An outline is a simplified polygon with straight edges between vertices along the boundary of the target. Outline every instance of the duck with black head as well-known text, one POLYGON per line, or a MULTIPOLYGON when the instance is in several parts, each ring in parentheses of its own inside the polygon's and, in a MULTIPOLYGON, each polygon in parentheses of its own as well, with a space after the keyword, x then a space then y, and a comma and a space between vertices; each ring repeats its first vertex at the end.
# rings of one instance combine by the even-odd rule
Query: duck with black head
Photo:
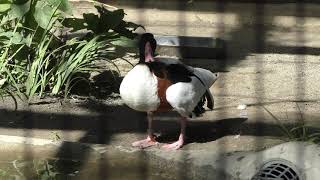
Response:
POLYGON ((181 148, 185 142, 185 131, 187 118, 199 115, 204 112, 203 106, 206 100, 208 108, 213 109, 213 98, 209 89, 217 79, 218 74, 202 68, 195 68, 183 64, 176 59, 157 56, 155 58, 155 52, 157 44, 152 33, 146 33, 141 35, 139 46, 140 59, 138 64, 125 76, 120 86, 120 94, 122 99, 126 105, 135 110, 145 112, 147 113, 148 125, 148 134, 146 139, 140 140, 131 144, 135 147, 144 148, 158 144, 153 134, 152 125, 153 117, 154 113, 161 111, 167 111, 174 110, 178 112, 181 116, 180 124, 181 128, 179 137, 177 141, 172 143, 163 145, 162 148, 172 150, 181 148))

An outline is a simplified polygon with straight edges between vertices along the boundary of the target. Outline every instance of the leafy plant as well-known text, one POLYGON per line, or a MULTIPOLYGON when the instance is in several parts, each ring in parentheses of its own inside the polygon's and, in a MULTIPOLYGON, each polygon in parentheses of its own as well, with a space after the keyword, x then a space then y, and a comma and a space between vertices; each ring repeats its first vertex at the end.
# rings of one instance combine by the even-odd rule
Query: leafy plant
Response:
POLYGON ((95 70, 94 61, 101 59, 108 60, 116 57, 115 46, 125 46, 127 42, 132 43, 128 39, 136 36, 133 30, 140 26, 133 23, 127 22, 123 20, 125 14, 123 10, 110 11, 96 5, 99 15, 90 13, 84 15, 82 19, 78 18, 66 18, 66 14, 71 14, 71 7, 67 0, 5 0, 0 6, 1 15, 0 28, 0 80, 5 81, 5 86, 1 87, 3 95, 6 91, 14 92, 23 100, 25 96, 30 100, 37 94, 42 97, 46 92, 56 96, 64 91, 65 98, 72 87, 77 83, 81 81, 89 82, 86 77, 80 75, 95 70), (66 28, 71 28, 71 32, 82 30, 88 31, 86 35, 82 37, 67 39, 58 34, 66 28))
MULTIPOLYGON (((11 92, 12 88, 15 91, 18 96, 18 97, 22 98, 23 94, 20 89, 19 83, 21 79, 21 74, 14 69, 14 65, 12 65, 12 58, 21 50, 23 46, 19 46, 21 47, 15 53, 11 55, 9 54, 10 46, 12 45, 13 39, 11 37, 7 46, 3 46, 1 53, 0 60, 0 76, 2 83, 0 87, 1 91, 0 92, 2 97, 4 94, 9 95, 14 99, 16 105, 16 101, 14 97, 11 92)), ((14 33, 16 29, 17 28, 15 28, 14 33)), ((19 68, 18 65, 17 68, 19 68)))
POLYGON ((95 69, 93 62, 98 59, 107 56, 106 49, 109 44, 107 40, 100 40, 104 37, 100 36, 96 36, 89 41, 85 40, 81 41, 75 41, 74 45, 78 45, 72 50, 72 54, 68 55, 68 54, 62 56, 54 70, 52 89, 52 94, 56 94, 59 92, 63 85, 65 85, 65 95, 67 95, 70 89, 69 87, 73 84, 84 79, 80 76, 75 76, 78 74, 85 73, 91 71, 95 69))
MULTIPOLYGON (((31 56, 36 55, 40 56, 44 54, 41 48, 38 49, 39 45, 41 47, 46 44, 47 48, 51 43, 43 44, 48 40, 47 36, 51 34, 53 38, 53 34, 49 30, 53 27, 53 23, 59 16, 61 12, 56 10, 63 9, 61 5, 65 0, 52 0, 48 1, 34 0, 18 0, 16 1, 6 1, 8 4, 0 4, 2 6, 10 4, 10 8, 5 10, 1 16, 0 31, 0 46, 2 50, 0 58, 0 76, 7 81, 7 88, 10 90, 14 90, 18 97, 23 98, 25 89, 24 84, 30 74, 28 72, 31 68, 36 66, 38 61, 33 59, 31 56), (43 15, 44 10, 49 10, 43 15)), ((27 95, 32 95, 28 90, 27 88, 27 95)), ((50 41, 52 41, 51 37, 50 41)))

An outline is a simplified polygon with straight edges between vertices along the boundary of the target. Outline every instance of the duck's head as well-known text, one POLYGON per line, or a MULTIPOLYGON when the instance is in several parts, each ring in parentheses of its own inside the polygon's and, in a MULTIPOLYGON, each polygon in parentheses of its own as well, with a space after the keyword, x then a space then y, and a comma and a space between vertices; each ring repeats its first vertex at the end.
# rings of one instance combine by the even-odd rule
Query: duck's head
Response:
POLYGON ((154 38, 153 34, 149 33, 146 33, 141 35, 139 43, 139 51, 140 59, 139 63, 150 62, 154 61, 155 50, 157 45, 156 40, 154 38))

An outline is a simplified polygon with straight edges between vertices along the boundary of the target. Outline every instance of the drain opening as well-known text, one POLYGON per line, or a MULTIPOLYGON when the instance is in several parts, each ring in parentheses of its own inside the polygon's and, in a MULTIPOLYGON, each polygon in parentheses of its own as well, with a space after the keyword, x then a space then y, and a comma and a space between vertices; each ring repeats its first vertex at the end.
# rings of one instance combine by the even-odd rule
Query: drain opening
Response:
POLYGON ((301 175, 297 167, 292 163, 286 160, 282 159, 274 159, 265 163, 251 180, 304 180, 301 175))

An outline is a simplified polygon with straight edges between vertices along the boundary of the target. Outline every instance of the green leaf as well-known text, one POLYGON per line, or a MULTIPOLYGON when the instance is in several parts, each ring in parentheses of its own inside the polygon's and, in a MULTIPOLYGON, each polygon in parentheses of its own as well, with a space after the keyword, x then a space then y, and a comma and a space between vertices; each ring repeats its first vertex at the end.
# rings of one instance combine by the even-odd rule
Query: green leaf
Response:
POLYGON ((34 17, 36 21, 39 25, 41 28, 46 29, 48 26, 50 22, 52 17, 53 17, 55 12, 55 8, 51 7, 49 4, 44 1, 38 1, 35 8, 34 17))
MULTIPOLYGON (((11 6, 12 2, 11 0, 0 0, 0 13, 2 13, 3 13, 9 10, 11 6)), ((0 18, 2 15, 0 14, 0 18)))
POLYGON ((58 9, 66 13, 71 14, 72 14, 72 8, 68 0, 47 0, 47 3, 51 5, 53 7, 57 7, 58 5, 58 9))
POLYGON ((4 12, 10 9, 10 8, 12 1, 10 0, 1 0, 0 3, 0 12, 4 12))
POLYGON ((19 33, 15 33, 12 38, 12 44, 23 44, 24 43, 23 39, 24 41, 24 37, 19 33))
POLYGON ((12 2, 12 0, 1 0, 0 3, 1 4, 11 4, 12 2))
POLYGON ((25 3, 21 4, 17 4, 15 3, 11 4, 11 8, 9 13, 14 17, 19 18, 23 17, 30 9, 30 1, 26 1, 25 3))
POLYGON ((4 85, 7 80, 5 79, 0 79, 0 88, 4 85))
POLYGON ((8 10, 9 10, 11 5, 9 4, 5 4, 1 2, 0 5, 0 12, 4 12, 8 10))
POLYGON ((16 32, 14 32, 16 33, 12 32, 8 31, 10 32, 2 32, 0 33, 0 37, 8 39, 7 40, 7 42, 8 44, 11 39, 11 43, 14 44, 22 44, 24 39, 22 35, 20 33, 16 32))
POLYGON ((25 37, 24 38, 23 40, 24 44, 25 44, 29 47, 31 47, 32 42, 32 38, 33 34, 29 34, 25 37))

